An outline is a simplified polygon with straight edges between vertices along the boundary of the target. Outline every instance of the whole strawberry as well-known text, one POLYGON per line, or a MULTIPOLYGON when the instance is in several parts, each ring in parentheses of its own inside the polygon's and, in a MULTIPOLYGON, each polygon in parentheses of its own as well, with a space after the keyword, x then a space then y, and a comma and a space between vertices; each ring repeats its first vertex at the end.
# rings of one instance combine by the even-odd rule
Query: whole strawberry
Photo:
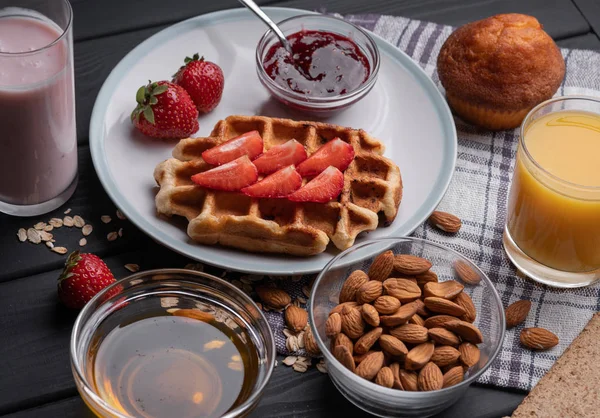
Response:
POLYGON ((205 61, 203 57, 199 57, 199 54, 195 54, 192 58, 186 57, 184 61, 185 63, 174 76, 173 82, 181 86, 188 92, 195 104, 199 112, 206 113, 214 109, 219 103, 221 99, 224 87, 224 76, 220 67, 213 62, 205 61))
POLYGON ((168 81, 150 82, 146 85, 139 88, 136 95, 137 105, 130 116, 134 125, 144 134, 154 138, 177 139, 186 138, 199 130, 198 112, 188 93, 181 87, 168 81))
POLYGON ((94 254, 80 254, 79 251, 75 251, 69 255, 65 263, 64 269, 58 280, 58 296, 62 303, 68 307, 74 309, 80 309, 99 292, 106 287, 115 282, 113 274, 102 260, 94 254))

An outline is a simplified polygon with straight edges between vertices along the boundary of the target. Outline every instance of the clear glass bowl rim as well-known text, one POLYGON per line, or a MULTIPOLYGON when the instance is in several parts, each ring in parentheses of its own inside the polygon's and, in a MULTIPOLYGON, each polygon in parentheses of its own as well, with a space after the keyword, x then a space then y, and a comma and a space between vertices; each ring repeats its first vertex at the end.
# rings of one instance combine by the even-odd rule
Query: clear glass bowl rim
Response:
POLYGON ((487 370, 496 358, 502 348, 506 330, 506 325, 503 305, 499 295, 493 283, 478 266, 462 254, 443 245, 428 240, 412 237, 388 237, 369 240, 353 246, 333 258, 323 269, 315 281, 309 302, 309 321, 312 332, 323 355, 329 363, 334 361, 344 376, 361 385, 377 389, 381 394, 392 397, 397 397, 401 394, 417 399, 421 398, 425 400, 432 395, 452 392, 463 386, 468 386, 487 370), (315 295, 321 280, 331 267, 348 253, 373 244, 389 242, 390 244, 398 243, 402 241, 410 241, 433 246, 450 253, 467 262, 480 274, 483 280, 490 289, 500 311, 499 314, 501 330, 499 342, 494 351, 484 366, 471 376, 454 386, 434 391, 404 391, 383 387, 360 377, 346 369, 332 354, 322 340, 316 327, 313 307, 315 295))
MULTIPOLYGON (((221 418, 233 418, 247 414, 258 401, 270 379, 273 371, 277 354, 274 335, 270 326, 263 312, 250 297, 227 281, 207 273, 186 269, 152 269, 138 272, 121 279, 104 289, 93 297, 79 313, 73 327, 70 343, 70 353, 71 365, 87 394, 98 404, 118 418, 133 418, 128 415, 124 415, 103 400, 89 384, 87 378, 81 369, 81 366, 77 360, 77 344, 79 337, 79 331, 83 326, 83 317, 93 313, 92 306, 107 293, 124 282, 148 276, 162 274, 176 274, 202 277, 214 281, 227 288, 253 307, 260 315, 260 320, 266 324, 269 334, 265 340, 265 344, 271 343, 270 348, 274 354, 271 358, 267 358, 265 378, 254 392, 244 402, 234 409, 221 416, 221 418)), ((255 329, 256 334, 262 335, 263 333, 255 329)))
MULTIPOLYGON (((593 102, 600 106, 600 98, 583 95, 566 95, 552 98, 537 105, 532 109, 528 113, 523 120, 519 129, 519 144, 522 148, 528 160, 533 163, 535 167, 541 171, 545 175, 562 185, 581 190, 593 192, 600 191, 600 186, 592 186, 580 185, 563 179, 551 173, 541 166, 530 153, 525 143, 524 137, 526 125, 528 125, 536 112, 549 105, 556 103, 577 100, 593 102)), ((555 113, 554 111, 548 113, 555 113)))
POLYGON ((269 84, 270 88, 274 89, 278 94, 287 98, 295 100, 301 103, 328 104, 335 104, 336 102, 355 98, 370 90, 376 81, 380 66, 381 59, 379 49, 374 39, 366 30, 343 19, 334 16, 330 16, 316 13, 308 13, 290 17, 276 23, 280 26, 299 19, 319 19, 336 21, 349 27, 359 32, 366 37, 368 43, 374 52, 372 58, 374 65, 366 81, 357 88, 347 93, 341 95, 326 97, 310 97, 308 100, 306 95, 282 88, 269 77, 262 64, 262 54, 267 46, 267 37, 274 34, 269 28, 262 36, 258 42, 255 55, 257 68, 262 79, 269 84))

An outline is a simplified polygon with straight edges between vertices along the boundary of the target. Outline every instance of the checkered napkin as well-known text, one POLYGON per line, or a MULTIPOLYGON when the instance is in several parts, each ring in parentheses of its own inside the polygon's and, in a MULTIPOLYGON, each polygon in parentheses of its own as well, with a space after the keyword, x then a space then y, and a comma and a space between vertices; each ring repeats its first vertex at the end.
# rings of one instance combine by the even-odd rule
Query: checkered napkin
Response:
MULTIPOLYGON (((412 235, 444 244, 474 261, 493 281, 505 307, 517 300, 528 299, 533 303, 526 323, 506 332, 505 341, 499 356, 478 382, 497 386, 530 390, 547 371, 583 328, 595 312, 600 311, 600 285, 574 290, 559 290, 539 285, 519 274, 506 257, 502 244, 502 235, 506 217, 506 202, 513 169, 518 135, 516 130, 495 133, 479 130, 456 119, 458 134, 458 156, 454 176, 448 191, 438 209, 456 214, 462 219, 463 225, 458 235, 450 236, 425 225, 418 228, 412 235), (559 336, 561 342, 551 350, 537 353, 522 348, 519 343, 519 334, 522 327, 545 327, 559 336)), ((412 57, 443 91, 435 67, 439 49, 452 31, 453 27, 399 17, 375 15, 347 15, 346 19, 376 33, 412 57)), ((556 95, 582 94, 600 97, 600 53, 592 51, 562 49, 566 64, 566 78, 556 95)), ((278 353, 289 354, 283 332, 283 314, 276 312, 266 312, 267 318, 275 334, 278 353)), ((295 297, 304 297, 302 289, 314 276, 280 280, 281 287, 295 297)))

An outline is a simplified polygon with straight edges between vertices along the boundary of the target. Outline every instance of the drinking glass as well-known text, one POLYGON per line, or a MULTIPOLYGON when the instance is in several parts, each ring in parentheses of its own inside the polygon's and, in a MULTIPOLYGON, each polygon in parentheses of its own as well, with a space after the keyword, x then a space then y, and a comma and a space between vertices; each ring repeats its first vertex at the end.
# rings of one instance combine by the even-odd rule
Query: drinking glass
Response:
POLYGON ((566 96, 549 100, 532 109, 522 123, 515 167, 508 201, 507 218, 503 241, 508 256, 517 268, 534 280, 554 287, 578 287, 591 284, 600 278, 600 184, 594 170, 600 170, 600 100, 591 97, 577 96, 566 96), (533 143, 528 143, 528 135, 535 123, 546 123, 554 132, 537 138, 536 151, 545 153, 543 164, 530 153, 533 143), (569 141, 569 147, 581 147, 563 149, 561 153, 552 153, 551 141, 569 141), (582 172, 589 174, 578 185, 563 178, 582 172), (562 166, 561 176, 557 175, 557 161, 570 162, 562 166), (586 137, 585 142, 577 141, 586 137), (560 116, 554 112, 563 112, 560 116))
POLYGON ((72 24, 73 13, 68 0, 18 0, 18 7, 14 7, 13 0, 0 0, 0 125, 3 131, 0 137, 0 212, 20 216, 33 216, 49 212, 63 204, 74 192, 77 182, 77 154, 74 83, 72 24))

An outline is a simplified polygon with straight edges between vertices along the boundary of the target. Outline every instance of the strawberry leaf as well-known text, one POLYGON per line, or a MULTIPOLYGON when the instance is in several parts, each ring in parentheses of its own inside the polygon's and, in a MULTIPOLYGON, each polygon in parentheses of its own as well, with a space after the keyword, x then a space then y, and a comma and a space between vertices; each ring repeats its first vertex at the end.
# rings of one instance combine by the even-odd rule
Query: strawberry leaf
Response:
POLYGON ((137 91, 136 95, 136 99, 137 103, 143 104, 145 100, 146 94, 146 88, 145 86, 141 86, 137 91))
POLYGON ((151 107, 149 106, 147 107, 145 107, 143 111, 144 118, 150 123, 154 125, 155 124, 154 113, 151 107))
POLYGON ((168 90, 168 86, 166 85, 159 85, 152 89, 152 96, 160 95, 168 90))

